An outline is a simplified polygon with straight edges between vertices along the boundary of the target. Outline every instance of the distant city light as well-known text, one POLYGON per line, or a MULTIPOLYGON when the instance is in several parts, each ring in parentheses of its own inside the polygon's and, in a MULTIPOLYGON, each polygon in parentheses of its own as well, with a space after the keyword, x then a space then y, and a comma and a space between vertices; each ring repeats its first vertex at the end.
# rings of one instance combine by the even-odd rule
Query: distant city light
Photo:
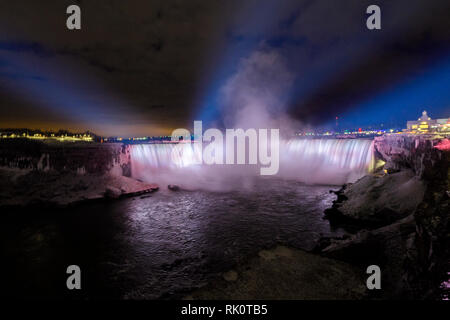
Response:
POLYGON ((41 140, 55 140, 63 142, 78 142, 76 141, 93 142, 95 138, 89 134, 68 134, 66 133, 58 135, 54 133, 39 133, 29 134, 24 132, 19 134, 15 133, 0 133, 0 139, 14 139, 19 138, 23 139, 24 138, 28 139, 41 140))

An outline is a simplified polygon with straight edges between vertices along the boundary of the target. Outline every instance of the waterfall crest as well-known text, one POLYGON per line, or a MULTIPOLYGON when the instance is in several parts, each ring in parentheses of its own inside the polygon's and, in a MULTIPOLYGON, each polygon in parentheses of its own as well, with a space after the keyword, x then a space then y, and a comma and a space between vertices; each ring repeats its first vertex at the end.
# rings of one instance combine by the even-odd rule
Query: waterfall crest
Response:
POLYGON ((323 184, 342 184, 355 181, 368 173, 372 170, 374 165, 373 140, 365 139, 294 139, 287 142, 284 147, 285 153, 281 154, 280 167, 280 175, 292 178, 306 183, 323 184))
MULTIPOLYGON (((372 170, 374 161, 373 150, 373 141, 366 139, 293 139, 280 142, 280 169, 277 176, 312 184, 338 185, 355 181, 372 170)), ((206 165, 198 164, 201 160, 201 153, 191 144, 167 144, 149 144, 131 145, 130 148, 132 173, 133 177, 146 181, 164 184, 178 184, 191 189, 204 188, 215 190, 222 190, 223 185, 231 186, 238 181, 238 185, 242 185, 242 180, 257 176, 259 171, 256 165, 206 165)))

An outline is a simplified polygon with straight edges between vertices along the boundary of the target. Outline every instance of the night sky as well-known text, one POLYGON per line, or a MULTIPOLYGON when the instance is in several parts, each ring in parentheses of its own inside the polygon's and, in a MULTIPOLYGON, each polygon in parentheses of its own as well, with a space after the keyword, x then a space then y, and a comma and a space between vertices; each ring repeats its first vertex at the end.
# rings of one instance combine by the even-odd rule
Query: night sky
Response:
POLYGON ((202 0, 174 1, 136 0, 80 1, 50 0, 44 1, 0 0, 0 127, 27 127, 49 129, 91 130, 99 134, 127 136, 168 134, 176 127, 192 127, 192 120, 203 120, 219 125, 227 124, 226 119, 255 97, 265 104, 274 118, 283 115, 296 120, 299 128, 307 126, 322 127, 332 126, 337 115, 342 127, 356 128, 370 126, 403 127, 406 121, 416 119, 425 108, 432 118, 450 117, 450 0, 419 1, 415 0, 377 1, 353 0, 298 0, 264 1, 228 0, 224 1, 202 0), (66 7, 71 4, 79 4, 82 11, 82 31, 69 31, 66 27, 66 7), (372 4, 380 5, 382 13, 382 30, 366 29, 366 7, 372 4))

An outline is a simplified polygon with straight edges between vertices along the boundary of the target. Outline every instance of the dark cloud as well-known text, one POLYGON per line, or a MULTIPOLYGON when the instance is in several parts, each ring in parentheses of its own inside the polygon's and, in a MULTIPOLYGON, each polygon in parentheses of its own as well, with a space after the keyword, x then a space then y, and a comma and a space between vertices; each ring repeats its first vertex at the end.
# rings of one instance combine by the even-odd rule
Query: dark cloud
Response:
MULTIPOLYGON (((399 3, 399 7, 390 12, 383 11, 394 19, 385 21, 389 24, 399 26, 395 29, 384 26, 380 38, 365 45, 368 49, 362 58, 356 60, 351 64, 347 64, 345 70, 330 78, 316 90, 309 92, 305 99, 297 101, 292 106, 291 115, 318 124, 322 123, 324 114, 337 115, 349 109, 359 101, 363 101, 398 83, 418 76, 424 68, 436 61, 446 58, 450 51, 450 24, 444 12, 450 12, 450 3, 436 2, 428 5, 422 2, 418 3, 410 2, 411 6, 407 9, 399 3), (400 20, 404 24, 398 24, 400 20)), ((364 29, 360 36, 371 38, 371 33, 364 29)), ((335 35, 340 39, 344 39, 344 35, 335 35)), ((328 32, 323 35, 329 37, 332 32, 328 32)), ((339 47, 338 41, 333 47, 339 47)), ((337 54, 333 49, 332 54, 337 54)))
MULTIPOLYGON (((329 1, 266 1, 246 0, 212 1, 200 0, 180 1, 164 0, 140 1, 136 0, 78 1, 82 9, 82 31, 68 31, 65 26, 65 8, 74 1, 49 0, 45 2, 18 0, 0 2, 0 94, 2 105, 0 112, 0 126, 28 123, 72 127, 85 127, 102 133, 145 134, 169 133, 172 128, 189 126, 198 109, 197 104, 222 65, 226 56, 235 53, 234 49, 252 43, 272 48, 285 58, 291 71, 296 75, 296 84, 289 107, 293 116, 316 123, 323 121, 324 115, 351 108, 355 101, 364 99, 405 78, 414 76, 414 71, 449 51, 449 1, 379 1, 383 17, 382 31, 370 32, 365 28, 365 9, 372 1, 359 0, 329 1), (56 106, 60 101, 50 96, 58 93, 50 89, 54 83, 73 99, 78 99, 81 111, 92 114, 85 118, 72 115, 65 106, 56 106), (41 89, 48 80, 48 100, 41 89), (37 86, 34 90, 26 90, 27 86, 37 86), (23 114, 32 114, 26 122, 23 114)), ((252 52, 244 52, 234 60, 237 67, 240 58, 247 58, 252 52)), ((72 103, 71 108, 76 109, 78 104, 72 103)))

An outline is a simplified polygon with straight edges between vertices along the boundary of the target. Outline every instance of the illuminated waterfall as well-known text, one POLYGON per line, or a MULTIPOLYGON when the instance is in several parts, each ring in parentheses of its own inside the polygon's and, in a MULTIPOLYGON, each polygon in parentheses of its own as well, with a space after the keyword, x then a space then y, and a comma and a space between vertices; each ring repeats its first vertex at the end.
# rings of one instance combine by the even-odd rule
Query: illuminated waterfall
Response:
MULTIPOLYGON (((295 139, 281 142, 280 149, 280 169, 277 176, 313 184, 330 184, 337 185, 354 181, 368 173, 372 169, 374 160, 373 153, 373 141, 364 139, 295 139)), ((257 165, 200 165, 201 153, 190 144, 167 144, 143 144, 130 146, 132 173, 133 177, 151 182, 174 184, 189 184, 196 188, 212 181, 227 179, 228 184, 233 178, 256 175, 260 171, 254 170, 257 165)))
POLYGON ((134 166, 136 170, 141 169, 141 167, 151 170, 151 169, 170 168, 183 168, 193 166, 196 158, 200 159, 200 154, 194 155, 194 149, 191 144, 184 143, 184 144, 167 144, 140 144, 131 146, 131 152, 132 166, 134 166))
POLYGON ((326 184, 341 184, 355 181, 370 172, 374 167, 373 141, 365 139, 295 139, 289 141, 280 149, 286 152, 280 151, 281 155, 280 166, 280 174, 304 182, 326 184))

